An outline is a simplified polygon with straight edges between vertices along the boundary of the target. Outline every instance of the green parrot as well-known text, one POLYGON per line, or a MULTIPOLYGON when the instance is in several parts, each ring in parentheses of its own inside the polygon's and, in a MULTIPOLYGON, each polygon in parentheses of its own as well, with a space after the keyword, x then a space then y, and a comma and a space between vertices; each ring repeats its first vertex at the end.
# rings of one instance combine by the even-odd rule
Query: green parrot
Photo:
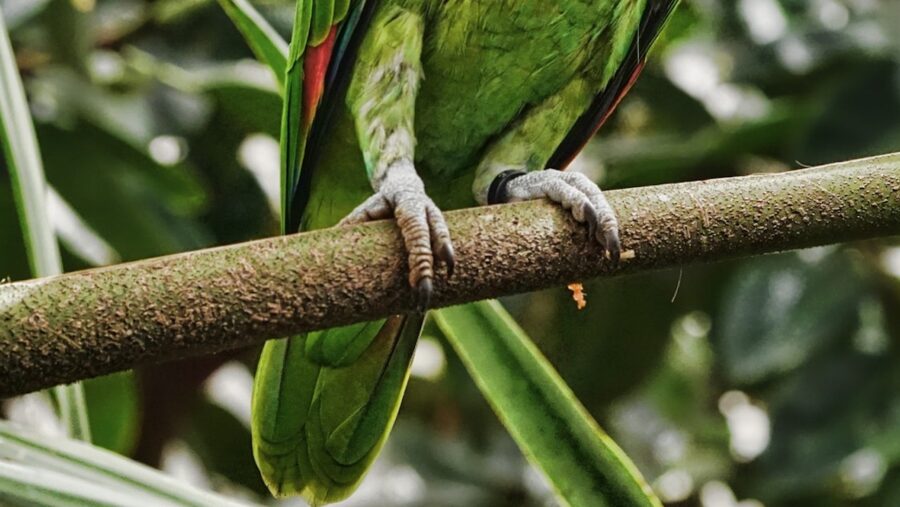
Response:
POLYGON ((436 275, 451 276, 455 264, 451 239, 441 209, 545 198, 562 206, 587 227, 614 263, 620 252, 617 220, 600 189, 582 174, 562 171, 607 118, 641 72, 648 51, 679 0, 299 0, 285 78, 285 104, 282 128, 282 229, 286 233, 394 217, 408 252, 409 281, 418 299, 420 312, 268 342, 262 353, 254 385, 252 427, 254 457, 269 488, 276 495, 301 494, 314 503, 336 502, 352 493, 384 444, 398 411, 436 275))

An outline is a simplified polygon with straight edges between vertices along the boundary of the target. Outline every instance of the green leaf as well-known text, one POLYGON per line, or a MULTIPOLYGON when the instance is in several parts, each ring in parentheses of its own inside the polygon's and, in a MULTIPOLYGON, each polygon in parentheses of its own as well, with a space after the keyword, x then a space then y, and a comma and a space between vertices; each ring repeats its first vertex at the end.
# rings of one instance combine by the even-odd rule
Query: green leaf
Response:
POLYGON ((0 18, 0 92, 0 122, 2 126, 3 146, 9 172, 13 182, 13 188, 28 253, 30 266, 35 276, 41 277, 61 274, 61 261, 58 245, 47 213, 46 196, 46 186, 41 158, 22 83, 18 73, 14 54, 2 18, 0 18))
POLYGON ((184 434, 184 439, 190 449, 200 457, 206 470, 212 475, 224 477, 235 485, 241 486, 262 496, 269 494, 252 457, 252 445, 250 432, 245 422, 238 419, 235 414, 219 405, 203 400, 194 406, 184 434))
MULTIPOLYGON (((19 75, 13 50, 3 18, 0 13, 0 127, 0 135, 9 173, 12 179, 13 194, 16 202, 32 274, 37 277, 53 276, 62 273, 62 263, 59 248, 47 211, 46 195, 47 189, 40 153, 23 86, 19 75)), ((54 394, 62 418, 71 436, 90 441, 90 429, 81 384, 55 387, 54 394)))
POLYGON ((139 431, 140 399, 134 374, 130 372, 119 373, 95 378, 83 382, 88 405, 88 412, 93 435, 93 444, 124 455, 129 455, 134 449, 139 431))
MULTIPOLYGON (((95 484, 60 473, 39 468, 0 462, 0 500, 5 505, 26 507, 35 505, 46 506, 136 506, 153 499, 142 497, 131 492, 119 492, 102 485, 95 484)), ((164 505, 175 505, 170 502, 164 505)))
POLYGON ((735 275, 725 294, 723 308, 715 320, 714 340, 725 377, 740 386, 762 382, 786 373, 801 365, 822 350, 851 334, 858 324, 859 302, 869 287, 844 253, 836 252, 819 259, 804 259, 794 253, 748 260, 735 275))
POLYGON ((24 240, 20 229, 16 206, 11 189, 11 182, 3 175, 5 168, 0 168, 0 245, 4 245, 0 249, 0 284, 13 280, 21 280, 31 277, 25 251, 24 240))
POLYGON ((5 0, 2 4, 4 16, 10 30, 14 30, 25 23, 38 14, 46 7, 50 0, 5 0))
POLYGON ((245 505, 215 494, 197 489, 155 470, 108 451, 82 442, 33 435, 9 423, 0 422, 0 502, 4 505, 87 506, 104 505, 127 506, 230 506, 245 505))
POLYGON ((275 74, 281 87, 283 88, 287 64, 288 44, 247 0, 219 0, 220 4, 242 34, 250 48, 259 60, 267 64, 275 74))
POLYGON ((478 386, 527 457, 543 471, 561 498, 572 506, 657 506, 661 505, 629 459, 597 425, 558 374, 498 302, 486 301, 478 303, 435 311, 437 323, 457 352, 478 386))
POLYGON ((169 254, 209 246, 212 242, 195 217, 207 195, 185 163, 170 167, 160 166, 150 156, 112 133, 82 120, 74 130, 66 130, 50 125, 39 125, 39 135, 44 144, 54 148, 46 152, 46 171, 59 195, 76 210, 87 225, 101 237, 126 261, 169 254), (80 156, 73 162, 70 154, 77 151, 80 156))

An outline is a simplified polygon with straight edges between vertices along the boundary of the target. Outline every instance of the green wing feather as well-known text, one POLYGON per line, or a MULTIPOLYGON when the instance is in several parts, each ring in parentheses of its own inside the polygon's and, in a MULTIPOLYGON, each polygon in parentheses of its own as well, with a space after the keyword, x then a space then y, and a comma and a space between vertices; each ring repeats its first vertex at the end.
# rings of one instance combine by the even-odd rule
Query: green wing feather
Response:
MULTIPOLYGON (((396 417, 408 377, 413 351, 422 327, 422 316, 397 316, 386 320, 364 323, 268 342, 262 351, 254 386, 251 429, 254 456, 266 483, 275 496, 301 494, 315 504, 340 500, 352 493, 381 449, 396 417)), ((305 159, 307 141, 319 125, 304 114, 305 60, 311 49, 324 42, 337 25, 350 24, 339 28, 334 58, 343 56, 352 34, 346 32, 355 28, 365 2, 346 0, 301 0, 298 4, 285 77, 284 112, 282 122, 282 229, 285 234, 298 229, 308 195, 297 197, 304 192, 301 170, 313 170, 305 159)), ((321 223, 321 219, 304 222, 321 223)))
MULTIPOLYGON (((416 342, 421 331, 423 316, 394 316, 382 324, 368 326, 375 331, 365 352, 347 366, 322 365, 309 355, 303 336, 267 342, 262 355, 254 388, 252 429, 254 457, 270 490, 277 496, 301 494, 313 503, 333 502, 347 497, 356 487, 380 450, 396 417, 409 375, 409 368, 416 342)), ((341 335, 339 328, 330 331, 330 338, 341 335)))

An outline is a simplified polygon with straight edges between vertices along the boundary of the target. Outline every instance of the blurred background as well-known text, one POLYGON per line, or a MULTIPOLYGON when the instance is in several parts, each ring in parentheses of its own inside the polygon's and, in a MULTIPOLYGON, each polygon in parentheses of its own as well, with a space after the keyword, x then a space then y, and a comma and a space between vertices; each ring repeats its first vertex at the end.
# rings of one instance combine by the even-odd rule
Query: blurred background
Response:
MULTIPOLYGON (((712 507, 900 505, 900 242, 886 239, 587 283, 588 307, 579 313, 565 288, 514 297, 504 301, 595 417, 634 460, 667 505, 712 507)), ((279 99, 270 71, 253 61, 239 34, 213 0, 0 0, 29 96, 52 192, 50 207, 68 271, 276 235, 279 99)), ((575 165, 607 189, 786 170, 900 150, 900 0, 686 0, 673 18, 641 81, 575 165)), ((431 325, 420 344, 400 418, 379 463, 347 505, 555 505, 541 474, 525 462, 438 331, 431 325)), ((272 505, 301 505, 300 500, 270 501, 253 465, 248 428, 251 381, 257 350, 244 351, 158 366, 87 382, 87 398, 96 443, 202 486, 272 505)), ((28 270, 6 170, 0 166, 0 279, 28 279, 28 270)), ((4 416, 53 433, 52 408, 38 396, 5 401, 4 416)), ((293 6, 291 1, 253 1, 287 38, 293 6)))

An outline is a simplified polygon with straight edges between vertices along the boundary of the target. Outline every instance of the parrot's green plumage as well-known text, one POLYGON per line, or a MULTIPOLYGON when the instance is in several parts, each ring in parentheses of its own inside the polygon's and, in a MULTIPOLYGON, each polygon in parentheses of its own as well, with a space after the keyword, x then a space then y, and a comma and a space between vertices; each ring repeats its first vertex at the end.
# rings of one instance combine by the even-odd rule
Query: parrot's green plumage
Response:
MULTIPOLYGON (((511 200, 548 198, 571 210, 577 220, 588 223, 596 238, 615 257, 618 253, 617 221, 598 188, 580 175, 540 169, 563 168, 605 120, 641 71, 647 51, 678 0, 299 0, 285 82, 282 192, 283 232, 330 227, 346 217, 344 224, 394 216, 404 235, 410 263, 410 281, 426 306, 437 262, 453 267, 453 249, 440 210, 511 200)), ((336 501, 352 493, 385 441, 400 404, 424 315, 414 314, 268 342, 262 354, 254 389, 252 432, 255 458, 266 482, 276 495, 301 494, 316 503, 336 501)))

